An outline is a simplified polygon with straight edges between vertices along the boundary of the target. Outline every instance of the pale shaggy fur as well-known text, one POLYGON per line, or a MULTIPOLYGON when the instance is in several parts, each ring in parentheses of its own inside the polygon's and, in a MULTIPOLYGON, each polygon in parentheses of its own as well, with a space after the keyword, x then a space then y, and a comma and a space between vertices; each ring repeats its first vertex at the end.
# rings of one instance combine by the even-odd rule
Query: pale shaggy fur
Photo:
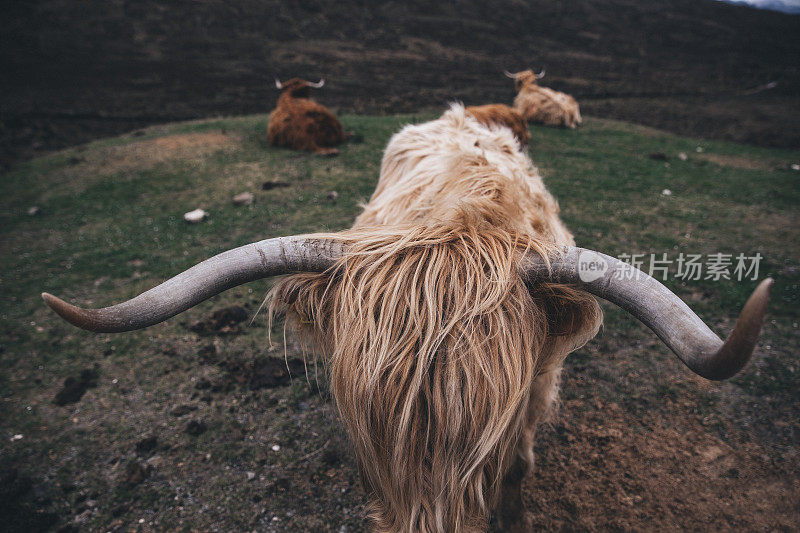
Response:
POLYGON ((553 126, 564 126, 575 129, 582 121, 578 104, 572 96, 546 87, 539 86, 535 74, 529 70, 516 74, 515 84, 518 93, 514 101, 514 108, 530 122, 553 126))
POLYGON ((528 251, 552 255, 557 244, 573 244, 573 238, 558 217, 558 206, 509 129, 483 126, 456 104, 438 120, 406 127, 392 138, 385 152, 378 187, 351 230, 327 236, 348 242, 348 255, 325 274, 299 274, 282 279, 269 296, 271 313, 283 311, 298 330, 314 341, 330 369, 331 391, 354 444, 376 531, 484 531, 490 510, 498 506, 502 528, 520 519, 519 479, 533 465, 533 437, 536 425, 547 416, 556 395, 563 358, 595 334, 602 318, 594 298, 567 286, 548 284, 527 288, 518 271, 520 255, 528 251))

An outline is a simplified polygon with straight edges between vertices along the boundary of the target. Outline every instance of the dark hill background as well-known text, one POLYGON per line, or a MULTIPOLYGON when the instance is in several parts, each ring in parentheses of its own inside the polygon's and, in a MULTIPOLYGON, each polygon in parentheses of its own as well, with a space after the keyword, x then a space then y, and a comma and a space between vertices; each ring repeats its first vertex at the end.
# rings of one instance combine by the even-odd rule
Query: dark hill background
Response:
POLYGON ((580 101, 584 114, 628 120, 683 134, 780 147, 800 147, 800 17, 704 0, 566 0, 562 1, 482 0, 371 2, 352 0, 303 0, 291 2, 256 0, 179 0, 164 2, 148 0, 52 0, 3 3, 0 25, 0 167, 43 151, 133 129, 147 124, 200 117, 269 111, 276 99, 273 77, 328 78, 317 99, 343 112, 390 113, 440 108, 454 98, 469 103, 512 102, 513 84, 501 74, 503 69, 548 68, 544 84, 572 93, 580 101), (762 89, 768 82, 778 82, 774 89, 762 89))

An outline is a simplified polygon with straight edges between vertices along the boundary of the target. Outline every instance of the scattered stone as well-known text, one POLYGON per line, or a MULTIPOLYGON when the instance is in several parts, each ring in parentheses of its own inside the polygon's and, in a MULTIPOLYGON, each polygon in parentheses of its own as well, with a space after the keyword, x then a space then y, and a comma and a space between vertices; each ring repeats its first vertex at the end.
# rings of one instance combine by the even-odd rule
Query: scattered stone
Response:
POLYGON ((661 194, 665 196, 671 196, 672 194, 671 190, 667 189, 663 189, 661 194))
POLYGON ((256 476, 255 472, 247 471, 249 472, 246 472, 247 481, 253 481, 256 477, 256 476))
POLYGON ((11 442, 13 442, 24 439, 23 438, 23 435, 21 434, 14 434, 10 439, 11 442))
POLYGON ((696 148, 696 152, 699 153, 703 153, 704 151, 703 147, 699 146, 697 147, 696 148))
POLYGON ((233 197, 233 204, 243 206, 248 206, 253 204, 255 198, 253 194, 249 192, 244 192, 233 197))
POLYGON ((271 448, 272 451, 276 452, 280 451, 281 448, 280 445, 274 444, 271 448))
POLYGON ((96 366, 92 369, 84 369, 78 377, 70 376, 66 378, 61 389, 56 395, 54 399, 55 404, 61 406, 78 402, 85 393, 88 388, 92 388, 97 386, 99 374, 96 366))
POLYGON ((41 210, 38 206, 32 206, 27 210, 27 214, 30 216, 35 216, 39 214, 40 214, 41 210))
POLYGON ((193 411, 197 410, 197 406, 188 405, 184 404, 176 407, 169 413, 172 415, 178 417, 183 416, 193 411))
POLYGON ((268 182, 264 182, 262 185, 262 190, 271 190, 277 188, 289 187, 291 185, 287 182, 281 181, 272 181, 268 182))
POLYGON ((141 456, 148 455, 155 449, 158 443, 158 438, 154 435, 145 438, 140 441, 136 444, 136 453, 141 456))
POLYGON ((77 526, 84 526, 88 521, 91 516, 92 512, 89 508, 74 517, 73 520, 73 524, 77 526))
POLYGON ((189 327, 190 330, 200 335, 224 335, 240 333, 238 324, 248 319, 249 313, 241 306, 236 305, 221 309, 215 311, 209 316, 193 323, 189 327))
POLYGON ((329 201, 331 201, 335 202, 338 198, 338 196, 339 196, 337 191, 329 191, 326 196, 329 201))
POLYGON ((654 152, 656 153, 651 153, 649 154, 649 158, 653 160, 664 161, 668 161, 669 159, 667 155, 665 153, 661 152, 654 152))
POLYGON ((685 152, 681 152, 678 154, 678 158, 682 161, 686 161, 688 160, 688 156, 685 152))
POLYGON ((796 171, 800 171, 800 164, 791 164, 790 166, 791 170, 796 171))
POLYGON ((187 423, 185 431, 190 435, 194 436, 198 436, 205 432, 207 428, 206 424, 201 420, 194 419, 187 423))
POLYGON ((184 220, 190 223, 199 223, 208 216, 208 213, 203 210, 198 208, 192 211, 188 212, 184 214, 184 220))

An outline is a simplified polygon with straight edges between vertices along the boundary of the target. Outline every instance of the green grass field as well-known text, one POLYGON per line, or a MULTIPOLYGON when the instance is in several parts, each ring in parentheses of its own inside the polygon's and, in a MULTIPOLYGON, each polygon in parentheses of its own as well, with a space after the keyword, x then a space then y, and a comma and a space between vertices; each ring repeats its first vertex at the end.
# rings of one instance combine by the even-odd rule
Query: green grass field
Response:
MULTIPOLYGON (((160 325, 138 332, 114 335, 85 333, 63 322, 42 303, 43 290, 82 306, 101 307, 129 298, 209 256, 238 245, 268 237, 348 228, 376 184, 383 147, 402 124, 426 120, 433 116, 342 117, 345 128, 359 133, 364 142, 345 144, 335 159, 267 147, 265 115, 160 126, 34 159, 0 177, 0 500, 6 523, 33 531, 67 525, 86 530, 243 529, 362 531, 364 499, 350 450, 326 392, 324 375, 296 376, 287 386, 255 386, 249 377, 265 359, 284 358, 282 326, 273 327, 271 347, 263 313, 231 335, 200 336, 186 327, 217 309, 241 304, 252 317, 271 283, 267 280, 238 287, 160 325), (97 381, 79 401, 62 406, 53 403, 66 378, 92 370, 97 381), (189 226, 181 215, 200 206, 211 214, 205 222, 189 226), (234 206, 230 198, 248 190, 256 196, 253 206, 234 206), (264 190, 265 181, 288 184, 264 190)), ((578 244, 611 254, 665 254, 673 261, 681 254, 762 254, 758 277, 776 278, 767 324, 753 362, 731 382, 714 385, 690 376, 650 331, 607 304, 605 327, 597 339, 568 359, 560 421, 542 432, 540 465, 564 465, 571 446, 602 447, 573 421, 606 416, 609 403, 622 433, 646 442, 660 437, 665 427, 686 435, 686 423, 699 435, 673 450, 703 460, 696 450, 709 440, 735 463, 736 477, 690 467, 666 474, 668 483, 698 482, 705 497, 729 501, 729 508, 699 515, 682 504, 665 505, 663 490, 633 508, 618 503, 637 490, 654 494, 645 481, 617 480, 594 496, 560 480, 565 498, 547 501, 547 474, 532 481, 531 500, 549 502, 546 510, 529 503, 542 527, 640 527, 652 518, 667 519, 682 527, 783 527, 797 517, 790 504, 800 492, 796 470, 800 406, 800 327, 800 172, 790 169, 800 161, 800 153, 678 137, 643 127, 591 118, 577 131, 532 127, 530 151, 578 244), (725 496, 759 486, 780 488, 747 498, 725 496), (592 510, 611 505, 624 508, 614 519, 592 510), (746 512, 756 499, 765 503, 759 514, 746 512)), ((720 334, 726 336, 756 280, 676 280, 674 262, 667 284, 720 334)), ((647 470, 654 459, 620 448, 618 467, 647 470)), ((591 477, 596 483, 619 475, 604 462, 591 477)), ((301 356, 296 340, 286 339, 288 358, 301 356)))

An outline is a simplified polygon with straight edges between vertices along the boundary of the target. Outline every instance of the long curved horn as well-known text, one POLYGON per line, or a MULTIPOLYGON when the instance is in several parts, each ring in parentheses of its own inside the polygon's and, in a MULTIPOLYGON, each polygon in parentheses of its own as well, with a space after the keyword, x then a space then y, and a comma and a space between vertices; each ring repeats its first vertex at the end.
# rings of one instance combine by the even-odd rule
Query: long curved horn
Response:
POLYGON ((282 237, 260 241, 224 252, 202 262, 131 300, 104 309, 81 309, 47 293, 42 294, 44 301, 63 318, 77 327, 96 332, 119 332, 135 330, 159 323, 207 299, 228 289, 257 279, 300 271, 309 272, 324 272, 342 255, 342 244, 336 241, 299 237, 282 237))
POLYGON ((307 86, 314 88, 319 88, 323 87, 325 83, 325 79, 323 78, 318 82, 316 83, 306 82, 307 86))
POLYGON ((542 70, 540 73, 536 74, 535 75, 536 79, 541 79, 545 76, 546 70, 544 66, 542 70))
POLYGON ((773 280, 768 277, 760 283, 746 303, 732 332, 724 342, 679 298, 658 281, 628 264, 604 254, 576 247, 564 247, 562 256, 550 263, 550 269, 541 257, 530 255, 523 269, 527 284, 544 281, 577 284, 584 290, 618 305, 646 325, 694 372, 707 379, 720 380, 733 376, 747 363, 754 349, 761 330, 773 280))
POLYGON ((282 89, 283 87, 283 85, 279 79, 280 78, 275 77, 275 82, 277 89, 282 89))
MULTIPOLYGON (((626 263, 602 253, 566 245, 555 260, 548 261, 536 254, 527 254, 520 271, 529 285, 544 282, 576 284, 588 292, 618 305, 649 327, 692 371, 708 379, 719 380, 734 376, 749 360, 759 336, 773 280, 769 278, 762 281, 746 303, 730 336, 724 342, 679 298, 658 281, 626 263)), ((345 254, 345 245, 338 241, 300 237, 286 237, 264 240, 221 253, 195 266, 131 300, 104 309, 81 309, 47 293, 41 294, 46 303, 64 319, 81 328, 98 332, 121 332, 143 328, 163 321, 225 290, 257 279, 299 271, 323 272, 345 254)))
POLYGON ((510 73, 509 71, 505 70, 503 71, 506 76, 512 79, 516 79, 518 73, 510 73))

